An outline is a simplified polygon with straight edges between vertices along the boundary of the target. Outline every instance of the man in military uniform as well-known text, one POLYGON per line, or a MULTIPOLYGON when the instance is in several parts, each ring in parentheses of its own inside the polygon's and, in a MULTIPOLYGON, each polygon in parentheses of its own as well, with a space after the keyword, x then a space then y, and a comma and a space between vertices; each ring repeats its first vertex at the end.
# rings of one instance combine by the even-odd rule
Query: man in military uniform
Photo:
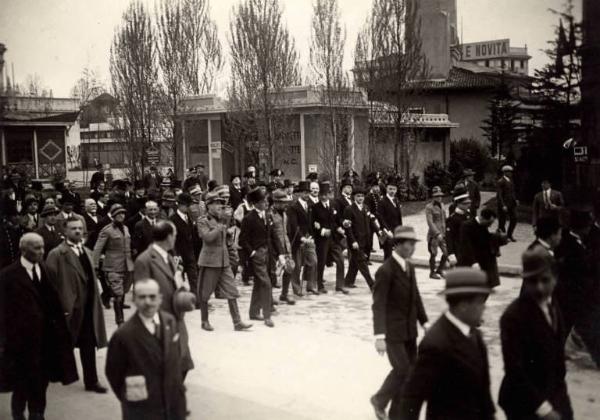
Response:
POLYGON ((432 201, 426 206, 425 211, 428 228, 427 238, 430 257, 429 262, 431 279, 439 279, 443 274, 442 272, 445 268, 448 257, 448 251, 445 238, 446 232, 446 215, 442 201, 443 193, 439 185, 432 188, 432 201), (439 264, 436 269, 436 260, 438 248, 442 251, 442 256, 439 264))

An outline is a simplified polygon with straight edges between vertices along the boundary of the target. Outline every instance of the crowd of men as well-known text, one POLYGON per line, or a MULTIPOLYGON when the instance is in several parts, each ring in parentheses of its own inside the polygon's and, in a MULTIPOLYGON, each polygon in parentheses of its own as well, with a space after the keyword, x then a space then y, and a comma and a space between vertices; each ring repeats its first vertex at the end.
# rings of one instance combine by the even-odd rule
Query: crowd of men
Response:
MULTIPOLYGON (((108 346, 106 376, 122 407, 123 418, 182 419, 188 414, 183 383, 193 365, 184 313, 199 309, 203 331, 214 331, 209 318, 212 296, 227 300, 234 331, 245 331, 253 326, 244 320, 238 304, 240 284, 253 286, 247 317, 273 329, 278 304, 294 305, 302 295, 350 294, 360 273, 373 294, 373 314, 377 352, 387 353, 393 369, 371 401, 377 418, 418 418, 422 402, 428 401, 428 419, 486 419, 494 416, 485 346, 478 328, 487 297, 501 283, 497 262, 501 247, 514 240, 517 204, 510 166, 504 166, 498 183, 497 208, 482 207, 478 185, 469 169, 452 191, 452 202, 447 209, 441 187, 434 187, 425 210, 431 279, 446 279, 445 297, 450 309, 430 328, 410 259, 418 240, 413 228, 403 225, 397 178, 368 177, 364 188, 354 172, 347 173, 337 188, 314 172, 294 186, 279 169, 271 172, 268 180, 259 180, 253 166, 242 176, 234 175, 226 185, 207 179, 202 164, 189 170, 184 183, 161 175, 154 166, 141 180, 131 183, 126 178, 109 182, 101 167, 91 178, 89 197, 82 200, 69 181, 61 182, 49 195, 35 182, 27 190, 12 178, 3 181, 0 209, 0 391, 12 391, 12 418, 23 419, 26 406, 31 419, 43 419, 48 382, 72 383, 78 380, 72 349, 79 348, 85 389, 90 392, 107 393, 97 376, 96 349, 108 346), (383 250, 385 261, 373 278, 369 266, 375 240, 383 250), (111 309, 119 328, 107 344, 105 310, 111 309), (130 290, 137 314, 126 321, 124 314, 130 290), (325 267, 335 266, 335 284, 328 288, 324 276, 325 267), (417 352, 417 322, 429 329, 417 352), (498 231, 489 230, 498 218, 498 231)), ((534 225, 537 238, 523 257, 523 285, 520 297, 505 311, 500 324, 506 372, 499 403, 510 418, 573 418, 564 379, 564 342, 572 330, 600 364, 600 287, 600 213, 574 207, 564 219, 566 208, 562 196, 545 181, 534 201, 534 225)))

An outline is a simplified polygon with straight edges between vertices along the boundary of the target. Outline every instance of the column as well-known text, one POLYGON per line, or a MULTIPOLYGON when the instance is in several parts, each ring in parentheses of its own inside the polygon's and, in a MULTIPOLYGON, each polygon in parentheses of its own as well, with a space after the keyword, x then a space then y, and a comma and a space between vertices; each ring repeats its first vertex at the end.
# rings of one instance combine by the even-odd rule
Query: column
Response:
POLYGON ((187 171, 188 166, 187 153, 187 143, 185 129, 185 119, 181 119, 181 128, 182 146, 182 150, 181 154, 182 160, 182 179, 185 179, 187 171))
MULTIPOLYGON (((34 169, 35 177, 39 179, 39 167, 38 150, 37 131, 34 127, 33 132, 33 142, 34 162, 34 169)), ((65 149, 65 156, 67 154, 65 149)))
POLYGON ((211 145, 212 141, 212 137, 211 120, 207 118, 208 139, 208 155, 209 175, 209 179, 213 179, 213 169, 212 154, 211 145))
POLYGON ((349 143, 350 159, 350 169, 355 170, 355 122, 354 115, 351 116, 350 123, 349 143))
POLYGON ((0 128, 0 141, 2 164, 4 166, 6 166, 7 162, 6 151, 5 136, 5 132, 3 128, 0 128))
POLYGON ((302 112, 300 115, 300 138, 301 160, 301 180, 304 180, 306 177, 306 167, 305 144, 305 132, 304 119, 304 115, 302 112))

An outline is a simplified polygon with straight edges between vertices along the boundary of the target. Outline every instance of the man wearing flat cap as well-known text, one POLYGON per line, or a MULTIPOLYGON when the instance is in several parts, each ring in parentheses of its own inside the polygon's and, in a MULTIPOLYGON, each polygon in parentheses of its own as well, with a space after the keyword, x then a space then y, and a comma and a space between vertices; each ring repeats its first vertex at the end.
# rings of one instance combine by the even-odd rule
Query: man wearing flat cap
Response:
POLYGON ((499 404, 505 412, 508 420, 519 419, 554 419, 569 420, 574 419, 565 379, 566 372, 564 347, 567 334, 559 305, 553 295, 556 284, 556 278, 553 266, 553 258, 547 250, 538 247, 527 251, 522 255, 523 271, 523 287, 521 295, 508 306, 500 320, 501 338, 505 373, 500 390, 499 404))
POLYGON ((427 403, 426 419, 431 420, 494 420, 495 409, 490 390, 490 381, 489 366, 486 346, 478 329, 482 319, 486 301, 492 290, 488 287, 485 273, 480 270, 469 268, 459 268, 446 272, 446 289, 441 293, 446 299, 449 307, 426 333, 419 346, 416 364, 404 386, 399 419, 418 420, 423 403, 427 403))
POLYGON ((503 176, 497 181, 497 198, 499 230, 506 233, 509 241, 516 242, 513 235, 517 222, 517 215, 516 210, 518 205, 513 178, 513 169, 511 165, 506 165, 502 167, 503 176), (506 221, 508 217, 508 230, 506 230, 506 221))
POLYGON ((387 352, 392 369, 379 390, 370 400, 378 419, 384 419, 387 405, 391 402, 389 414, 389 419, 398 419, 400 406, 401 390, 409 372, 415 362, 417 346, 417 321, 425 328, 428 320, 417 285, 414 267, 408 260, 413 254, 417 240, 414 229, 409 226, 399 226, 394 229, 393 236, 393 248, 392 257, 387 259, 376 272, 372 307, 376 350, 381 355, 387 352))

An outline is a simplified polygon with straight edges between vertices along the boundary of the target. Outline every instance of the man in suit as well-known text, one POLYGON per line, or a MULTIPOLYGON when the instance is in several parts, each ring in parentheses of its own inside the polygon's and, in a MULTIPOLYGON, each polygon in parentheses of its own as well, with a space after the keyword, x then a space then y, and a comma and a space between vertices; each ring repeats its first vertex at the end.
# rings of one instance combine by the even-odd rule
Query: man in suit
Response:
POLYGON ((161 220, 152 228, 153 242, 135 261, 134 274, 134 280, 140 280, 150 278, 156 280, 159 286, 162 297, 161 309, 176 317, 178 331, 180 335, 179 344, 180 356, 182 360, 181 366, 184 376, 194 367, 189 346, 187 329, 184 318, 184 313, 176 312, 175 301, 177 295, 189 289, 189 284, 184 280, 182 268, 177 266, 173 258, 169 252, 174 248, 177 232, 172 222, 161 220))
POLYGON ((95 190, 100 183, 104 183, 106 181, 105 178, 104 168, 102 164, 97 164, 96 167, 97 171, 93 174, 90 180, 90 188, 91 190, 95 190))
POLYGON ((271 318, 272 306, 272 283, 268 272, 269 260, 274 250, 281 263, 285 263, 285 252, 274 231, 272 219, 266 213, 268 206, 266 194, 259 187, 247 193, 247 200, 255 207, 244 218, 242 222, 239 244, 248 256, 255 276, 253 286, 249 312, 252 320, 264 320, 265 325, 272 328, 274 324, 271 318), (263 315, 259 316, 261 308, 263 315))
POLYGON ((317 258, 317 282, 320 293, 326 292, 323 279, 325 267, 329 258, 336 264, 336 280, 335 291, 346 294, 350 293, 344 288, 344 264, 343 249, 340 242, 345 235, 344 229, 338 225, 336 210, 330 200, 331 196, 330 186, 327 182, 320 185, 320 202, 313 206, 312 210, 313 220, 313 235, 315 239, 317 258))
POLYGON ((477 263, 480 269, 486 272, 488 280, 488 287, 493 288, 500 284, 500 280, 497 262, 497 246, 499 240, 493 233, 489 232, 489 228, 496 221, 496 215, 495 211, 489 208, 484 208, 478 216, 463 223, 460 230, 459 243, 459 258, 457 262, 457 266, 463 266, 470 267, 477 263))
POLYGON ((160 190, 161 185, 163 177, 158 173, 157 167, 151 165, 149 173, 145 174, 143 178, 144 188, 149 192, 156 192, 160 190))
POLYGON ((124 223, 126 211, 122 205, 118 204, 114 204, 111 208, 111 214, 112 222, 101 230, 94 248, 94 267, 96 270, 101 269, 105 280, 110 289, 111 294, 114 299, 113 303, 115 315, 115 322, 119 325, 124 322, 124 297, 129 289, 131 282, 131 273, 133 270, 133 263, 131 253, 131 238, 128 230, 124 223), (100 267, 101 256, 105 257, 100 267))
POLYGON ((97 214, 97 204, 93 199, 89 198, 84 201, 84 212, 83 216, 85 224, 87 228, 87 237, 84 245, 88 248, 93 250, 99 234, 101 221, 97 214))
POLYGON ((136 420, 140 419, 151 420, 184 420, 186 416, 186 402, 179 348, 181 337, 178 331, 177 320, 169 312, 159 310, 164 300, 157 282, 152 279, 139 279, 134 286, 134 302, 137 310, 133 316, 120 328, 112 336, 109 344, 106 361, 106 375, 113 391, 121 404, 123 420, 136 420))
POLYGON ((272 212, 273 226, 274 232, 282 246, 285 260, 285 264, 280 264, 282 289, 279 299, 281 302, 285 302, 289 305, 293 305, 297 302, 288 294, 291 281, 291 276, 293 272, 293 258, 291 245, 288 233, 289 226, 287 213, 287 209, 293 200, 282 187, 273 192, 271 196, 273 203, 271 208, 272 212))
POLYGON ((451 264, 455 265, 460 257, 460 233, 462 224, 471 218, 469 211, 471 204, 468 192, 463 188, 454 188, 453 195, 453 202, 455 206, 454 210, 447 219, 446 224, 446 236, 445 236, 448 252, 448 259, 451 264))
POLYGON ((429 262, 431 279, 440 279, 443 274, 448 258, 448 251, 445 238, 446 232, 446 213, 442 202, 443 192, 439 186, 434 186, 432 190, 432 201, 426 206, 425 211, 428 228, 427 238, 428 244, 428 249, 430 256, 429 262), (439 264, 436 269, 436 260, 438 248, 442 251, 442 256, 439 264))
POLYGON ((63 199, 67 198, 71 202, 73 203, 73 211, 78 214, 81 214, 82 210, 81 205, 81 198, 79 193, 73 190, 74 184, 69 180, 65 180, 63 184, 64 188, 61 192, 63 199))
POLYGON ((401 391, 408 374, 415 361, 417 346, 417 321, 426 329, 428 320, 417 285, 414 267, 408 260, 413 254, 417 240, 414 229, 409 226, 399 226, 394 228, 393 237, 394 244, 392 257, 385 260, 375 274, 375 284, 373 290, 373 303, 372 307, 376 350, 381 355, 387 352, 392 369, 377 393, 371 397, 371 403, 378 419, 384 419, 387 405, 391 402, 389 414, 389 419, 399 419, 401 391))
POLYGON ((542 181, 542 191, 538 193, 534 196, 532 214, 532 225, 535 229, 538 220, 542 217, 553 217, 559 219, 561 210, 564 208, 565 203, 561 192, 551 188, 551 184, 549 180, 546 179, 542 181))
POLYGON ((44 207, 40 215, 43 220, 43 224, 36 231, 44 240, 44 259, 47 257, 48 253, 62 242, 62 235, 56 226, 57 222, 57 216, 59 212, 59 209, 50 205, 44 207))
POLYGON ((386 181, 386 194, 379 203, 377 216, 380 224, 385 235, 385 242, 383 243, 384 259, 391 257, 393 246, 393 232, 396 227, 402 224, 402 217, 401 206, 397 197, 397 186, 395 177, 389 177, 386 181))
POLYGON ((27 233, 20 239, 19 246, 21 253, 20 259, 0 271, 0 388, 3 392, 12 391, 11 406, 13 420, 25 420, 24 410, 28 408, 30 420, 43 420, 46 406, 46 391, 49 382, 61 382, 66 385, 77 381, 77 372, 73 354, 70 336, 66 325, 65 316, 56 292, 50 283, 46 269, 41 263, 44 255, 44 245, 42 237, 35 233, 27 233))
POLYGON ((137 180, 134 183, 134 188, 133 195, 129 199, 126 206, 127 211, 126 224, 131 232, 133 232, 135 228, 135 224, 143 218, 144 214, 145 204, 148 199, 146 195, 144 186, 143 181, 137 180))
POLYGON ((106 393, 106 388, 99 384, 96 367, 96 348, 103 348, 107 344, 104 318, 90 251, 83 244, 83 227, 80 219, 72 218, 66 221, 65 230, 66 234, 65 241, 49 253, 46 264, 50 279, 58 294, 63 310, 66 314, 67 324, 75 347, 79 348, 85 388, 87 392, 106 393))
POLYGON ((418 355, 415 366, 405 384, 403 393, 399 418, 409 420, 418 420, 423 403, 427 403, 426 419, 431 420, 494 420, 495 407, 490 392, 490 378, 487 351, 479 327, 487 298, 491 291, 487 285, 486 275, 482 271, 470 268, 458 268, 446 272, 446 288, 442 293, 446 298, 449 308, 426 333, 418 348, 418 355))
POLYGON ((497 200, 499 220, 499 230, 506 233, 509 241, 516 242, 513 235, 517 222, 517 215, 516 210, 518 205, 513 178, 513 169, 509 164, 502 167, 503 176, 497 181, 497 200), (509 222, 508 229, 506 231, 506 221, 507 217, 509 222))
POLYGON ((376 219, 368 210, 364 204, 365 193, 361 186, 357 186, 353 190, 354 203, 344 210, 344 223, 348 245, 350 263, 344 282, 346 287, 354 288, 357 273, 360 272, 371 290, 373 287, 373 281, 367 263, 372 248, 373 232, 377 231, 380 236, 379 225, 376 219))
POLYGON ((241 178, 238 174, 231 175, 230 186, 230 199, 229 201, 230 205, 233 209, 237 209, 237 208, 242 202, 243 197, 242 192, 241 178))
POLYGON ((159 219, 160 208, 157 202, 152 200, 149 200, 145 202, 144 217, 135 224, 132 240, 132 247, 134 251, 134 257, 144 252, 152 242, 152 229, 157 223, 159 219))
POLYGON ((23 206, 23 210, 20 222, 25 232, 31 232, 36 230, 40 225, 40 219, 38 213, 39 201, 34 197, 30 197, 25 200, 23 206))
POLYGON ((298 188, 299 196, 295 203, 289 206, 287 213, 289 222, 289 226, 288 235, 290 239, 295 266, 292 278, 292 286, 295 294, 302 297, 302 282, 306 280, 307 286, 307 294, 318 295, 315 284, 316 280, 316 272, 317 258, 312 234, 313 230, 311 221, 312 217, 312 210, 309 197, 310 182, 306 181, 300 181, 298 188), (299 277, 302 270, 302 279, 299 277))
POLYGON ((463 179, 456 184, 459 185, 466 189, 469 195, 469 199, 471 200, 470 213, 472 217, 477 216, 479 208, 481 204, 481 197, 479 185, 474 179, 475 173, 472 169, 468 168, 463 171, 463 179))
POLYGON ((553 258, 545 249, 539 247, 523 253, 523 293, 507 307, 500 320, 501 338, 505 373, 500 390, 499 404, 505 412, 508 420, 549 419, 573 420, 573 414, 565 380, 566 371, 564 350, 566 335, 559 305, 552 297, 556 285, 553 258))
POLYGON ((536 238, 528 247, 529 250, 540 247, 546 250, 550 255, 554 257, 554 251, 560 243, 562 238, 562 229, 559 220, 554 217, 541 216, 537 221, 535 229, 536 238))
POLYGON ((187 192, 191 189, 193 185, 198 184, 199 184, 199 181, 197 175, 197 171, 195 167, 192 167, 188 169, 188 173, 186 174, 186 178, 183 183, 183 190, 187 192))
POLYGON ((220 196, 218 192, 209 192, 205 199, 208 211, 206 215, 201 216, 198 221, 198 232, 203 242, 203 246, 197 263, 200 269, 201 286, 199 292, 202 328, 207 331, 214 331, 209 321, 208 301, 213 293, 218 290, 220 297, 227 299, 230 313, 234 326, 234 331, 243 331, 251 327, 251 324, 247 324, 242 321, 237 301, 240 296, 231 267, 228 243, 228 225, 225 221, 224 213, 225 199, 220 196))
POLYGON ((57 217, 57 225, 60 231, 63 236, 65 235, 64 229, 64 225, 65 221, 72 217, 79 218, 83 222, 84 230, 84 237, 87 237, 87 227, 84 218, 79 214, 74 211, 74 206, 75 200, 71 197, 64 194, 60 200, 61 210, 57 217))
POLYGON ((190 216, 189 211, 189 207, 192 203, 192 197, 187 193, 181 193, 177 198, 177 209, 170 219, 177 229, 176 243, 174 249, 175 255, 179 257, 183 266, 183 271, 187 276, 192 292, 198 296, 198 265, 193 244, 199 240, 195 237, 199 235, 198 234, 196 223, 190 216))

